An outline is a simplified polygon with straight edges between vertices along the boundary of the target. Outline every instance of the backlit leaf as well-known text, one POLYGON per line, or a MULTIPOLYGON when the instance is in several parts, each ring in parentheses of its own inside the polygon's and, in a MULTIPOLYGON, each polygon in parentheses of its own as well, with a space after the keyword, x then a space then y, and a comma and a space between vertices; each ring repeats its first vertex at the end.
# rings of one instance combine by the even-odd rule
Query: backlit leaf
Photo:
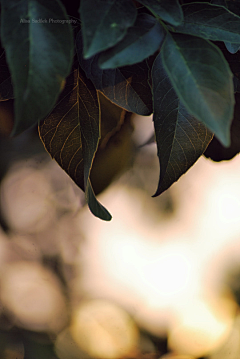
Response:
POLYGON ((137 16, 137 11, 132 1, 126 0, 81 0, 79 11, 82 23, 82 28, 84 43, 84 57, 88 58, 103 50, 115 45, 118 42, 124 37, 129 27, 133 25, 137 16))
POLYGON ((1 38, 4 49, 5 47, 7 60, 10 70, 14 87, 15 107, 15 120, 13 134, 18 134, 36 123, 51 111, 55 103, 62 88, 63 83, 71 68, 73 53, 73 34, 71 25, 67 23, 58 23, 59 19, 68 20, 66 12, 60 0, 21 0, 1 0, 2 9, 1 18, 1 38), (43 20, 38 23, 38 19, 43 20))
POLYGON ((66 85, 54 109, 49 116, 40 123, 39 128, 40 137, 46 149, 50 154, 67 173, 81 189, 85 191, 86 200, 92 213, 96 216, 104 220, 110 220, 111 216, 108 212, 97 200, 94 194, 89 178, 92 163, 97 147, 99 139, 99 111, 98 100, 96 91, 90 81, 86 79, 85 75, 76 68, 67 79, 66 85))
POLYGON ((228 64, 219 48, 208 41, 201 38, 188 35, 176 34, 168 34, 162 48, 161 53, 164 67, 167 72, 170 79, 177 94, 189 113, 191 114, 209 128, 216 135, 223 145, 230 146, 230 127, 233 116, 234 104, 234 99, 233 76, 228 64))
POLYGON ((149 78, 148 74, 149 70, 149 66, 147 60, 137 64, 130 66, 123 67, 115 69, 104 70, 100 69, 98 65, 99 55, 96 55, 87 60, 84 59, 82 53, 82 39, 80 31, 76 40, 76 44, 79 63, 86 75, 93 83, 95 87, 99 90, 114 103, 130 112, 133 112, 142 115, 150 115, 152 112, 152 96, 151 89, 149 85, 149 78))
POLYGON ((137 0, 145 6, 157 17, 159 17, 170 24, 177 26, 177 25, 182 24, 181 23, 183 19, 183 15, 181 7, 178 1, 179 0, 137 0))
POLYGON ((160 47, 164 39, 165 35, 165 31, 161 24, 157 21, 155 17, 143 13, 139 15, 133 27, 129 27, 127 34, 122 41, 121 40, 118 44, 102 53, 99 58, 99 64, 102 69, 107 69, 114 68, 122 66, 131 65, 136 63, 141 62, 147 58, 155 53, 160 47))
POLYGON ((197 36, 215 41, 222 41, 235 43, 240 44, 240 17, 229 11, 225 7, 212 4, 204 2, 196 2, 183 5, 182 7, 184 15, 184 20, 180 26, 176 27, 176 31, 179 32, 197 36))
POLYGON ((169 78, 162 65, 161 57, 159 54, 153 65, 152 71, 154 106, 154 113, 153 118, 160 165, 160 175, 158 187, 154 196, 157 196, 167 189, 185 173, 197 160, 204 152, 212 137, 211 131, 210 133, 203 124, 190 115, 176 94, 169 78))

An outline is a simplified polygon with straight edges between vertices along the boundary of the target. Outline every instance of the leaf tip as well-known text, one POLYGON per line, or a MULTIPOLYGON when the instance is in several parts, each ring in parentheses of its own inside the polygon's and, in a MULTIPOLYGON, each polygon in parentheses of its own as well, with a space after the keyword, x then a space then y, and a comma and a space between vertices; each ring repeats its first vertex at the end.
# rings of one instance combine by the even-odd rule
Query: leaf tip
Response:
POLYGON ((219 133, 215 133, 216 136, 221 143, 224 147, 230 147, 231 143, 231 141, 230 130, 227 130, 229 131, 219 133))
POLYGON ((90 205, 89 208, 92 214, 96 217, 100 219, 108 222, 112 220, 112 215, 107 211, 105 207, 101 206, 101 211, 97 211, 97 212, 93 210, 92 209, 90 205))

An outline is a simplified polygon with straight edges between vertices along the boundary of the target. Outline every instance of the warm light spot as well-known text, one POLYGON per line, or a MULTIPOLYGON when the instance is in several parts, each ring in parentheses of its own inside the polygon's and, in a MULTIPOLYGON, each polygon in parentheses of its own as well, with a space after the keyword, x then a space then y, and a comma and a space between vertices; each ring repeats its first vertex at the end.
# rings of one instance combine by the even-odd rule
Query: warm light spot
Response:
POLYGON ((26 167, 24 161, 23 163, 19 162, 17 165, 13 166, 2 182, 0 203, 4 217, 11 228, 16 231, 27 233, 35 233, 44 229, 51 223, 54 218, 54 208, 50 200, 51 188, 49 183, 42 172, 30 166, 26 167))
POLYGON ((170 348, 177 353, 191 355, 198 357, 204 356, 219 347, 227 339, 234 321, 234 312, 235 304, 230 300, 222 300, 219 298, 211 301, 198 298, 186 298, 186 306, 180 308, 169 334, 168 343, 170 348))
POLYGON ((15 318, 18 324, 18 325, 30 330, 52 332, 59 331, 66 323, 67 318, 65 301, 57 278, 49 271, 37 263, 25 262, 22 261, 9 264, 4 269, 1 279, 1 298, 3 305, 15 318))
POLYGON ((72 336, 81 349, 88 353, 91 357, 108 359, 121 358, 131 356, 136 350, 138 338, 138 330, 134 323, 124 310, 110 302, 102 300, 95 300, 83 303, 82 303, 73 315, 71 330, 72 336))
POLYGON ((192 356, 186 355, 181 355, 169 353, 169 354, 164 355, 159 358, 160 359, 196 359, 192 356))

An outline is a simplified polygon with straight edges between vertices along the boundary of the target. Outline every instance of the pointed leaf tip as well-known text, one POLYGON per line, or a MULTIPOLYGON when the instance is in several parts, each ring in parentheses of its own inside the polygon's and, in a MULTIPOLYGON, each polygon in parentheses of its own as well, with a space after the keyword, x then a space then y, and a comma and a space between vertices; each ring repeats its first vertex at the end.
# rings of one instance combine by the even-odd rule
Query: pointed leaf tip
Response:
POLYGON ((154 111, 153 119, 154 123, 160 168, 160 174, 158 187, 153 197, 156 197, 166 190, 186 172, 197 160, 204 152, 212 137, 212 133, 201 123, 192 116, 188 112, 182 103, 179 99, 163 66, 160 53, 155 60, 152 69, 153 95, 154 111))
POLYGON ((125 35, 128 28, 133 25, 137 16, 137 11, 132 1, 126 0, 104 0, 106 1, 98 0, 82 0, 79 9, 82 24, 82 28, 84 47, 84 58, 87 59, 100 52, 113 46, 121 40, 125 35))
POLYGON ((39 135, 45 147, 48 152, 82 190, 85 191, 85 198, 91 212, 96 216, 104 220, 110 220, 111 216, 107 210, 98 202, 92 189, 89 177, 93 159, 97 148, 99 137, 99 111, 98 100, 96 90, 90 80, 88 80, 82 72, 75 63, 73 71, 67 78, 65 87, 59 98, 55 107, 48 117, 43 120, 39 125, 39 135))

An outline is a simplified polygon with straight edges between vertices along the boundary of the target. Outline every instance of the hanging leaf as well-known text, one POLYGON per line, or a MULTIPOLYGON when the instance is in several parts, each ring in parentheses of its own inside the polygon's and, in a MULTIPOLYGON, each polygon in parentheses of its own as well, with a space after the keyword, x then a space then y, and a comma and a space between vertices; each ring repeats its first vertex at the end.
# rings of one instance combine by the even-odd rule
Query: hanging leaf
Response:
POLYGON ((183 13, 180 5, 178 1, 179 0, 139 0, 139 3, 141 3, 149 9, 154 15, 154 16, 158 17, 172 25, 176 26, 181 24, 183 20, 183 13))
POLYGON ((230 147, 227 148, 223 146, 222 145, 215 136, 213 138, 209 145, 204 153, 205 157, 210 158, 214 161, 218 161, 229 160, 236 156, 240 151, 240 93, 236 93, 235 96, 236 101, 234 111, 234 116, 231 127, 231 143, 230 147))
POLYGON ((203 154, 212 137, 212 133, 206 129, 204 125, 191 115, 188 112, 178 97, 162 64, 160 53, 154 62, 152 70, 153 92, 154 113, 153 118, 160 165, 160 175, 158 187, 154 196, 159 195, 167 189, 196 162, 199 157, 203 154))
POLYGON ((161 53, 164 67, 170 79, 177 94, 189 113, 191 114, 209 128, 216 135, 223 145, 230 146, 230 127, 233 116, 234 104, 234 99, 233 76, 228 64, 218 47, 206 40, 188 35, 176 34, 168 34, 162 48, 161 53))
POLYGON ((92 84, 77 67, 67 79, 66 85, 54 109, 49 116, 40 123, 39 128, 40 137, 46 149, 49 153, 67 173, 81 189, 85 191, 86 200, 92 213, 96 216, 104 220, 110 220, 111 216, 108 212, 97 200, 94 194, 89 178, 93 159, 97 148, 100 135, 99 132, 99 109, 97 95, 96 91, 92 84))
POLYGON ((1 0, 1 37, 2 43, 6 51, 6 55, 12 78, 14 88, 15 106, 15 120, 13 132, 16 135, 35 124, 52 110, 64 83, 65 79, 71 68, 73 53, 73 34, 71 25, 68 23, 58 23, 59 19, 68 19, 66 12, 60 0, 54 0, 50 1, 46 0, 24 0, 20 1, 16 0, 1 0), (44 20, 39 22, 37 19, 44 20))
POLYGON ((133 112, 142 115, 150 115, 152 112, 152 98, 151 89, 149 83, 149 66, 147 60, 134 65, 115 69, 105 70, 100 69, 98 65, 99 55, 96 55, 86 61, 83 57, 82 50, 82 41, 81 32, 79 32, 76 41, 76 46, 79 63, 86 75, 93 83, 95 87, 99 90, 114 103, 130 112, 133 112))
POLYGON ((165 31, 162 25, 153 17, 145 13, 139 15, 133 27, 129 27, 126 37, 120 42, 118 44, 102 53, 99 58, 99 64, 100 68, 105 69, 110 69, 122 66, 131 65, 136 63, 141 62, 147 58, 155 53, 160 47, 165 37, 165 31))
POLYGON ((128 28, 134 24, 137 16, 137 11, 132 1, 126 0, 81 0, 80 6, 79 10, 82 24, 82 30, 84 42, 84 57, 89 58, 97 53, 115 45, 117 43, 125 36, 128 28))
POLYGON ((196 2, 183 5, 182 8, 184 15, 184 20, 180 26, 176 27, 176 31, 182 33, 198 36, 207 39, 215 41, 222 41, 235 43, 240 44, 240 17, 229 11, 225 7, 221 6, 217 6, 209 3, 203 2, 196 2))

